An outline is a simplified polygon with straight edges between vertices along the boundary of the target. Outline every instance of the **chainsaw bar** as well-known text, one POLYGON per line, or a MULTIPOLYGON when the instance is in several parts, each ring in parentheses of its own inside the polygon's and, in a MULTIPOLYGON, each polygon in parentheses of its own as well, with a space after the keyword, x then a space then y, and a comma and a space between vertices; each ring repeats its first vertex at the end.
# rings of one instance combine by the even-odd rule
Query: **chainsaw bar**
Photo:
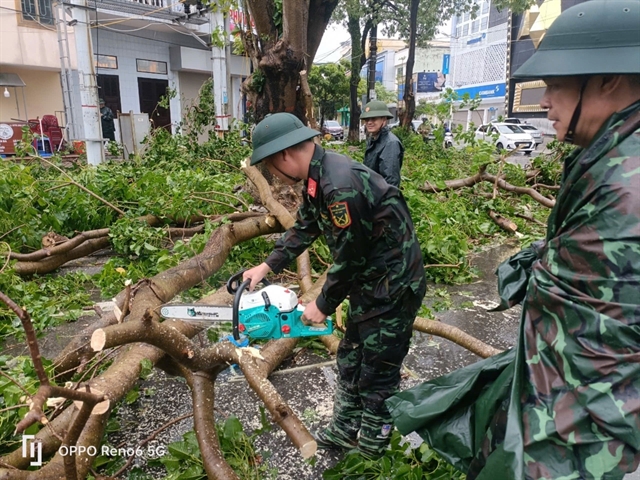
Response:
POLYGON ((165 318, 179 319, 184 321, 213 322, 230 322, 233 318, 233 308, 228 306, 223 306, 184 304, 173 304, 169 305, 165 305, 161 307, 161 315, 165 318))

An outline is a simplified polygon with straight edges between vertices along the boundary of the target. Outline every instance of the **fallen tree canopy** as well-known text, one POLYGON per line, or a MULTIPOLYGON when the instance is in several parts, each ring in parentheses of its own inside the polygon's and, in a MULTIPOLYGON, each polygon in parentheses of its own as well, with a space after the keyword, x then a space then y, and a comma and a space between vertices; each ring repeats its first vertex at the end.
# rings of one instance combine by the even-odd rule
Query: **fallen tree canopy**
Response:
MULTIPOLYGON (((223 458, 215 432, 213 387, 217 374, 233 363, 237 364, 270 413, 273 422, 283 429, 305 459, 315 455, 316 444, 304 425, 268 380, 268 376, 293 349, 296 343, 294 339, 272 341, 259 351, 252 348, 238 348, 226 341, 204 349, 189 339, 199 331, 191 325, 178 321, 160 321, 157 312, 159 305, 168 302, 179 293, 208 277, 222 266, 233 246, 254 237, 283 231, 283 226, 292 226, 293 219, 287 210, 272 198, 269 185, 254 167, 245 166, 246 175, 256 184, 264 204, 270 208, 272 214, 251 217, 224 225, 215 230, 203 252, 195 257, 121 292, 116 298, 123 319, 113 315, 93 325, 53 362, 60 371, 68 372, 87 362, 95 354, 127 345, 132 347, 119 350, 111 366, 102 373, 86 382, 72 384, 67 388, 53 386, 44 372, 37 348, 36 336, 27 313, 4 295, 0 298, 12 307, 23 323, 41 385, 31 400, 31 410, 15 429, 19 434, 37 422, 48 425, 37 433, 36 440, 42 443, 44 456, 54 456, 36 472, 25 471, 29 461, 19 449, 0 459, 0 478, 26 479, 85 478, 95 457, 88 453, 99 446, 109 412, 133 386, 139 376, 142 360, 147 360, 170 372, 185 377, 192 392, 196 433, 206 472, 211 479, 234 479, 238 478, 223 458), (79 401, 69 405, 50 422, 43 411, 45 404, 54 396, 79 401), (83 454, 61 456, 60 446, 80 446, 83 454)), ((443 336, 463 345, 482 356, 493 355, 496 350, 454 328, 427 319, 417 319, 416 328, 427 333, 443 336)), ((314 299, 323 281, 312 284, 309 274, 300 277, 301 287, 306 293, 302 300, 314 299)), ((302 255, 298 261, 299 272, 310 272, 308 255, 302 255)), ((338 337, 321 338, 331 351, 335 352, 338 337)), ((219 304, 228 294, 218 293, 202 301, 219 304)))
MULTIPOLYGON (((231 364, 237 364, 268 411, 272 422, 281 427, 303 458, 314 456, 316 445, 305 426, 270 382, 268 377, 295 349, 296 339, 273 340, 259 349, 239 348, 226 341, 205 347, 192 339, 200 332, 194 325, 172 320, 160 321, 157 308, 179 296, 212 304, 230 303, 229 295, 221 290, 203 297, 197 287, 213 278, 226 278, 228 273, 258 262, 272 244, 263 239, 282 232, 293 224, 291 201, 287 209, 259 171, 238 159, 241 147, 220 142, 216 155, 238 165, 212 163, 212 151, 195 150, 192 158, 172 154, 184 150, 180 138, 159 138, 139 164, 108 165, 95 171, 73 166, 73 183, 64 175, 64 189, 43 186, 63 182, 50 168, 41 179, 22 169, 3 165, 16 193, 29 184, 31 189, 1 211, 0 221, 13 248, 0 250, 6 263, 0 269, 0 293, 13 314, 23 325, 40 386, 33 392, 23 391, 30 408, 23 419, 15 422, 21 432, 42 425, 36 435, 47 463, 33 471, 19 447, 0 457, 0 479, 86 478, 95 458, 89 447, 100 446, 110 414, 138 381, 143 365, 153 366, 185 379, 191 391, 197 441, 207 475, 214 480, 239 478, 222 456, 214 420, 214 386, 219 373, 231 364), (52 310, 28 290, 28 277, 57 269, 71 260, 108 246, 118 253, 100 275, 101 287, 111 274, 117 281, 108 285, 104 298, 113 298, 116 307, 81 332, 57 355, 49 369, 40 362, 34 325, 41 330, 43 312, 52 310), (60 455, 59 451, 62 445, 84 447, 74 457, 60 455), (44 249, 40 239, 54 228, 66 239, 51 236, 44 249), (75 184, 82 184, 96 195, 73 192, 75 184), (58 201, 62 211, 49 214, 58 201), (221 198, 219 203, 206 202, 208 197, 221 198), (249 203, 260 203, 265 207, 257 210, 249 203), (15 248, 23 238, 24 251, 15 248), (112 362, 103 369, 100 362, 112 362), (46 205, 39 211, 36 202, 46 205), (132 281, 123 288, 125 278, 132 281), (135 170, 148 165, 150 170, 135 170)), ((436 150, 417 137, 405 139, 407 161, 403 191, 411 209, 431 278, 435 281, 460 281, 469 278, 468 254, 473 245, 504 234, 496 224, 484 223, 487 216, 522 218, 517 229, 532 237, 543 229, 544 210, 522 202, 519 193, 528 193, 525 174, 508 168, 491 173, 468 174, 473 165, 467 153, 436 150), (460 183, 468 186, 482 182, 495 186, 489 198, 461 192, 460 183), (463 181, 446 181, 453 176, 464 177, 463 181), (504 196, 495 193, 497 187, 507 192, 504 196)), ((296 278, 305 301, 316 296, 331 258, 322 242, 298 258, 296 278)), ((452 326, 427 318, 416 318, 414 330, 447 339, 482 357, 494 356, 499 350, 452 326)), ((330 353, 336 351, 339 336, 332 335, 319 338, 330 353)), ((63 309, 70 290, 50 294, 63 309)), ((535 183, 548 187, 550 182, 539 174, 535 183)), ((356 159, 362 148, 347 147, 356 159)), ((38 289, 46 288, 48 279, 43 277, 38 289)))

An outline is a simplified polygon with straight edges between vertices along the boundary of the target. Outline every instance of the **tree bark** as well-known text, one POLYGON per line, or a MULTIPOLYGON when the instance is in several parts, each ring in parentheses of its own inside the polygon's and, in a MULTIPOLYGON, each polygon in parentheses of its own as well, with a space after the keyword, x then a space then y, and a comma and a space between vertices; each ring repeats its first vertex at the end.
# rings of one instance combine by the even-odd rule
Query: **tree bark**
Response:
POLYGON ((403 100, 404 100, 404 113, 401 119, 401 125, 406 128, 411 127, 411 121, 415 113, 415 96, 413 90, 413 71, 415 59, 415 52, 417 25, 418 9, 420 0, 411 0, 410 9, 410 31, 409 48, 406 69, 405 84, 403 100))
POLYGON ((257 36, 247 33, 242 38, 246 50, 256 68, 252 75, 252 79, 243 84, 243 89, 251 97, 255 110, 256 121, 260 121, 267 114, 277 112, 290 112, 307 124, 306 103, 301 87, 300 71, 310 69, 316 52, 338 0, 282 0, 281 30, 274 20, 277 9, 274 0, 247 0, 249 11, 255 23, 257 36))
POLYGON ((427 193, 435 193, 463 188, 472 186, 483 181, 489 182, 504 190, 513 192, 519 194, 526 194, 539 203, 548 208, 553 208, 555 204, 555 200, 547 198, 532 188, 515 186, 507 182, 503 179, 497 176, 490 174, 485 171, 486 166, 483 166, 478 173, 472 176, 460 179, 445 181, 445 187, 443 188, 434 185, 428 182, 420 189, 427 193))
POLYGON ((351 142, 360 142, 360 112, 358 93, 358 88, 360 81, 360 73, 365 61, 364 49, 362 43, 362 37, 360 33, 360 19, 350 13, 348 15, 348 30, 350 35, 352 48, 350 84, 350 120, 348 138, 351 142))

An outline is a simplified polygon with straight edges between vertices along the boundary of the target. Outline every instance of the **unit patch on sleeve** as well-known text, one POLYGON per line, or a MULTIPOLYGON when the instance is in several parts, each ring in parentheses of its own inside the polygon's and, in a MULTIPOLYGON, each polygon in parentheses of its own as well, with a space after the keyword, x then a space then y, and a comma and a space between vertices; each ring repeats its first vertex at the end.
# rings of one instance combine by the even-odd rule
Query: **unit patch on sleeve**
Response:
POLYGON ((317 187, 317 183, 313 178, 309 178, 308 180, 307 187, 307 193, 313 198, 315 198, 316 194, 317 187))
POLYGON ((338 202, 331 204, 328 208, 331 214, 334 225, 339 228, 344 228, 348 227, 351 223, 351 219, 349 211, 347 202, 338 202))

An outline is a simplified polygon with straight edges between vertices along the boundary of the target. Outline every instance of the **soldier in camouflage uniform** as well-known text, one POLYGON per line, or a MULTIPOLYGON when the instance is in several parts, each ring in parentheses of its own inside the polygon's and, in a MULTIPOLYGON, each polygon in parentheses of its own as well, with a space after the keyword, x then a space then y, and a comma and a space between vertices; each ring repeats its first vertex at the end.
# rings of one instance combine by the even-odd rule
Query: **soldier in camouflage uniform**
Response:
POLYGON ((640 2, 636 0, 592 0, 565 10, 551 26, 535 54, 513 75, 517 79, 544 79, 547 87, 541 102, 560 139, 579 146, 566 160, 557 202, 549 218, 546 239, 512 257, 497 269, 503 309, 522 301, 522 317, 517 348, 414 388, 387 401, 401 433, 416 430, 451 462, 468 473, 467 479, 549 479, 618 480, 637 469, 640 459, 640 2))
POLYGON ((406 203, 398 189, 386 183, 381 176, 353 160, 315 145, 311 139, 320 133, 305 126, 292 114, 276 113, 265 118, 254 129, 252 164, 263 162, 272 173, 288 184, 304 180, 303 200, 295 224, 277 242, 273 252, 264 263, 245 272, 244 279, 251 279, 251 289, 270 271, 278 272, 288 265, 320 236, 324 235, 334 260, 320 295, 304 309, 304 318, 315 323, 323 322, 350 295, 350 303, 345 334, 339 345, 337 359, 339 374, 332 421, 328 427, 315 435, 320 448, 358 448, 363 455, 373 458, 380 456, 389 442, 391 419, 384 400, 396 392, 400 381, 400 367, 409 347, 413 322, 426 290, 425 274, 421 252, 406 203))
POLYGON ((399 188, 401 177, 401 170, 404 153, 404 148, 398 137, 391 132, 387 124, 389 118, 394 118, 384 102, 373 100, 366 105, 360 119, 365 121, 365 126, 368 137, 365 153, 364 164, 371 169, 383 176, 387 183, 399 188))

